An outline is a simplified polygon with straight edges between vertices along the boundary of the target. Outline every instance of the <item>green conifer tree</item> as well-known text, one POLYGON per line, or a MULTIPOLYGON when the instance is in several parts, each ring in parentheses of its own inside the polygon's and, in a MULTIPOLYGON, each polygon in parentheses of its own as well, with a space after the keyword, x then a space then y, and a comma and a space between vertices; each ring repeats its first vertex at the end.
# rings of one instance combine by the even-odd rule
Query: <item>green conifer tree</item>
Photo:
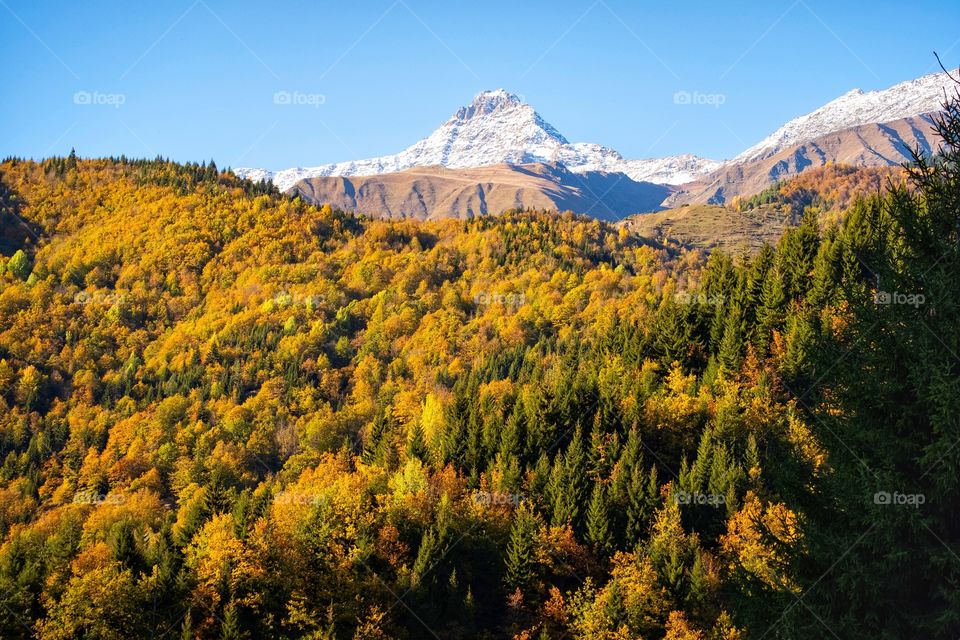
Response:
POLYGON ((605 557, 613 547, 609 522, 609 510, 607 498, 607 491, 603 482, 595 482, 587 512, 586 529, 586 540, 595 553, 601 557, 605 557))

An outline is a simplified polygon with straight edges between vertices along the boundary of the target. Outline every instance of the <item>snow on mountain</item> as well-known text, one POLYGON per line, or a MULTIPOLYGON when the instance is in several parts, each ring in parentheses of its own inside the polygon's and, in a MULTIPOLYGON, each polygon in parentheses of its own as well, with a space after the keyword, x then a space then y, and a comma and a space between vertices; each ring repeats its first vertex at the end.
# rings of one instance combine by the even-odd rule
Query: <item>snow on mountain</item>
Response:
POLYGON ((791 120, 782 127, 733 159, 730 163, 741 163, 771 156, 783 149, 812 140, 830 133, 866 124, 888 122, 918 115, 940 111, 945 91, 952 92, 955 86, 946 73, 939 72, 895 85, 887 89, 865 92, 859 89, 852 90, 810 113, 791 120))
POLYGON ((591 171, 622 172, 635 180, 675 185, 691 181, 710 173, 721 166, 722 162, 711 160, 690 154, 667 157, 636 160, 626 160, 615 150, 593 143, 574 143, 561 146, 550 159, 562 162, 572 171, 579 172, 591 171))
POLYGON ((414 167, 438 165, 450 168, 471 168, 503 163, 560 162, 573 172, 597 171, 622 172, 635 180, 671 184, 680 184, 700 177, 719 167, 721 163, 688 154, 674 157, 640 160, 626 160, 615 150, 593 143, 571 143, 530 106, 503 89, 479 93, 469 105, 460 108, 454 115, 430 135, 398 154, 369 159, 322 165, 310 168, 295 168, 274 172, 262 169, 237 168, 235 174, 254 180, 271 179, 281 191, 287 190, 301 179, 326 176, 363 176, 397 172, 414 167))

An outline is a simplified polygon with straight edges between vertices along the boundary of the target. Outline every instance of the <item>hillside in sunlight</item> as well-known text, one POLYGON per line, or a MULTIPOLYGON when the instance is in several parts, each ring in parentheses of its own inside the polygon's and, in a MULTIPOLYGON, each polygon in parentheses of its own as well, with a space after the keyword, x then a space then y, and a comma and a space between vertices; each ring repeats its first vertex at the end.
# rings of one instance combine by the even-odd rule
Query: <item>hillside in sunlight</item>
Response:
POLYGON ((720 249, 732 255, 755 254, 765 245, 775 245, 786 230, 798 224, 808 209, 814 212, 822 225, 841 219, 858 200, 885 193, 895 186, 905 186, 906 170, 902 167, 860 167, 847 165, 829 164, 781 181, 750 197, 735 197, 728 205, 708 204, 688 204, 658 212, 630 216, 621 223, 629 232, 659 242, 703 249, 720 249))
POLYGON ((8 158, 0 168, 0 635, 12 638, 549 638, 660 638, 702 640, 821 636, 823 617, 846 638, 852 613, 894 633, 909 628, 936 638, 958 626, 957 594, 928 581, 933 570, 953 581, 960 573, 938 540, 956 544, 957 458, 945 446, 957 438, 954 349, 960 349, 955 163, 922 164, 910 177, 918 187, 846 202, 843 220, 821 219, 810 206, 783 235, 742 258, 704 251, 571 214, 529 210, 467 220, 377 221, 295 199, 210 166, 121 159, 82 160, 72 156, 35 162, 8 158), (926 495, 924 510, 892 507, 872 497, 883 491, 926 495), (940 537, 881 546, 923 523, 940 537), (875 303, 883 292, 914 296, 915 305, 875 303), (874 543, 856 546, 870 522, 874 543), (885 606, 898 592, 898 618, 885 606))

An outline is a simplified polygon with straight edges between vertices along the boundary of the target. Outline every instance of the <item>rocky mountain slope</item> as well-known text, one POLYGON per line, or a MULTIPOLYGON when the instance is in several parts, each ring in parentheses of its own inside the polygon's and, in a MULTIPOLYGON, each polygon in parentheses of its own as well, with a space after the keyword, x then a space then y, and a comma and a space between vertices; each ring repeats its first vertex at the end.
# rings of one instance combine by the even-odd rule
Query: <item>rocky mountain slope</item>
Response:
POLYGON ((938 72, 876 91, 853 90, 812 112, 791 120, 776 131, 704 177, 681 186, 664 205, 723 203, 738 195, 752 195, 780 180, 794 176, 806 170, 833 163, 869 167, 901 165, 912 160, 911 150, 918 150, 924 154, 932 154, 939 148, 939 141, 932 129, 932 115, 939 112, 946 96, 956 91, 956 85, 946 73, 938 72))
POLYGON ((793 119, 776 131, 734 158, 730 163, 735 164, 749 162, 773 156, 785 149, 820 138, 830 133, 851 129, 862 125, 891 122, 911 117, 940 111, 945 97, 945 91, 952 93, 956 88, 946 73, 939 72, 901 83, 884 90, 864 92, 860 89, 854 89, 812 112, 793 119))
POLYGON ((791 177, 812 168, 833 164, 873 167, 897 165, 912 161, 911 150, 918 149, 925 154, 933 153, 938 147, 939 141, 932 129, 931 115, 920 115, 878 124, 866 124, 826 134, 818 137, 745 162, 729 163, 702 179, 682 186, 667 199, 666 205, 717 203, 729 202, 735 196, 748 196, 759 192, 777 181, 791 177))
POLYGON ((624 174, 595 171, 575 173, 558 163, 533 163, 529 164, 502 164, 466 169, 451 169, 443 167, 422 167, 376 176, 327 176, 300 180, 291 191, 314 203, 328 203, 332 206, 376 217, 430 219, 446 217, 466 218, 524 208, 568 210, 606 220, 618 220, 632 213, 655 210, 670 193, 670 187, 633 180, 624 174))

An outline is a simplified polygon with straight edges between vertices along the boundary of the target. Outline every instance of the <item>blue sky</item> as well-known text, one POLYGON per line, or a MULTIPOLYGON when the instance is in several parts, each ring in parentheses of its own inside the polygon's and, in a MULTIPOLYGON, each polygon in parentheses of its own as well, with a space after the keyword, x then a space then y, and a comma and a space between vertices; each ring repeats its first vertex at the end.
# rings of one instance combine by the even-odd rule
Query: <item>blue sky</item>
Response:
POLYGON ((502 87, 522 96, 571 141, 598 142, 634 159, 688 152, 720 159, 733 156, 787 121, 853 88, 877 89, 936 70, 934 49, 953 67, 960 59, 960 3, 954 2, 858 2, 795 0, 746 3, 690 2, 653 3, 606 0, 580 2, 375 0, 356 2, 225 2, 218 0, 170 0, 145 3, 89 1, 0 0, 0 52, 5 63, 0 89, 0 155, 38 157, 76 150, 82 155, 168 156, 181 161, 215 159, 219 165, 285 168, 394 153, 426 135, 480 90, 502 87), (715 96, 714 105, 676 105, 673 96, 679 91, 715 96), (275 104, 276 92, 287 92, 297 104, 275 104))

